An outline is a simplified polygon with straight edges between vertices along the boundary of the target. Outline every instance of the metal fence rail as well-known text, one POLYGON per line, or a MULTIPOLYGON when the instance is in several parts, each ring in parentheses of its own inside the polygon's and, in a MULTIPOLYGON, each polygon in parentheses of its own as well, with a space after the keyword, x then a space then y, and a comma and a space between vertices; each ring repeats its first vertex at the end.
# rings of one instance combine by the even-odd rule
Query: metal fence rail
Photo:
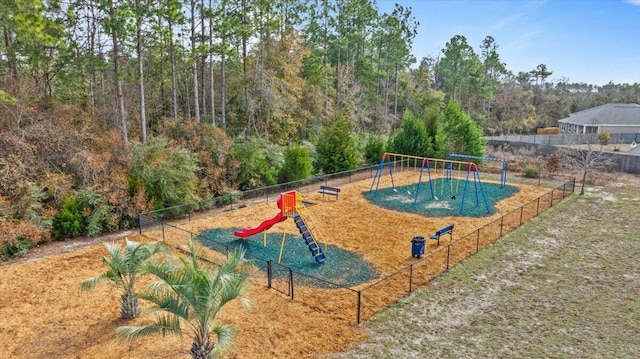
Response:
MULTIPOLYGON (((509 233, 574 192, 575 188, 575 177, 533 200, 489 223, 459 238, 387 276, 382 278, 362 289, 356 290, 334 282, 295 271, 289 267, 254 255, 248 257, 259 267, 266 271, 265 286, 291 299, 305 303, 312 302, 314 309, 330 314, 333 318, 354 319, 357 323, 370 318, 376 313, 418 288, 426 286, 430 280, 509 233)), ((215 215, 221 211, 234 209, 244 205, 272 201, 282 192, 295 189, 305 193, 315 189, 318 183, 336 186, 374 177, 376 165, 357 170, 317 178, 311 181, 300 181, 248 191, 237 199, 214 199, 201 203, 174 207, 162 210, 139 214, 140 233, 157 240, 169 238, 187 241, 195 238, 216 251, 226 254, 231 250, 229 246, 205 235, 197 234, 168 223, 168 219, 190 221, 196 214, 196 209, 208 211, 203 216, 215 215)))

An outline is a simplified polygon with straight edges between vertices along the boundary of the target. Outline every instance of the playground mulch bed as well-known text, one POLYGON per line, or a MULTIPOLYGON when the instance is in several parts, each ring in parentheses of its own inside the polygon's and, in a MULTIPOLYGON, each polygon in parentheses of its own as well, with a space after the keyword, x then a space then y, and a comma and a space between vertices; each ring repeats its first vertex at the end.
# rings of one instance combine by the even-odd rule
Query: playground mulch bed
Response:
MULTIPOLYGON (((106 253, 101 245, 92 246, 30 262, 0 266, 0 357, 23 358, 141 358, 145 357, 165 358, 188 357, 189 337, 146 338, 131 344, 120 344, 113 340, 114 328, 125 323, 119 319, 119 290, 104 285, 86 293, 79 293, 77 287, 82 279, 102 273, 105 269, 100 260, 106 253)), ((265 274, 256 267, 249 296, 253 303, 253 308, 244 311, 235 302, 223 312, 222 319, 236 325, 238 329, 236 344, 229 358, 315 358, 324 354, 342 351, 366 338, 366 334, 355 324, 354 297, 349 291, 301 286, 296 287, 296 301, 265 287, 265 274)), ((448 216, 435 218, 384 209, 371 204, 361 194, 370 188, 370 180, 342 186, 339 199, 315 193, 304 194, 305 200, 319 204, 308 208, 326 243, 354 253, 375 266, 377 278, 381 278, 417 261, 411 255, 411 237, 418 235, 427 237, 438 229, 450 223, 455 223, 454 240, 477 229, 539 196, 542 191, 540 187, 520 184, 518 193, 497 203, 495 214, 479 218, 448 216)), ((197 233, 214 228, 236 228, 256 226, 266 219, 273 217, 278 210, 274 201, 180 224, 181 228, 197 233)), ((363 294, 364 314, 367 318, 404 294, 406 283, 401 277, 363 294)), ((167 242, 182 247, 190 237, 178 231, 165 230, 167 242)), ((292 220, 274 225, 272 232, 298 234, 292 220)), ((398 186, 416 182, 416 173, 404 173, 393 176, 398 186)), ((437 250, 436 241, 427 240, 427 254, 437 250)), ((211 258, 220 257, 216 252, 203 248, 204 255, 211 258)), ((150 318, 140 318, 128 324, 142 323, 150 318)), ((448 236, 441 238, 441 246, 448 243, 448 236)), ((249 241, 262 241, 262 236, 257 236, 249 241)), ((132 237, 137 240, 146 241, 146 237, 132 237)), ((521 216, 514 216, 513 222, 517 222, 521 216)), ((388 186, 383 178, 381 187, 388 186)), ((326 265, 332 265, 330 255, 326 265)), ((432 261, 445 260, 437 256, 432 261)), ((366 287, 367 282, 355 288, 366 287)))

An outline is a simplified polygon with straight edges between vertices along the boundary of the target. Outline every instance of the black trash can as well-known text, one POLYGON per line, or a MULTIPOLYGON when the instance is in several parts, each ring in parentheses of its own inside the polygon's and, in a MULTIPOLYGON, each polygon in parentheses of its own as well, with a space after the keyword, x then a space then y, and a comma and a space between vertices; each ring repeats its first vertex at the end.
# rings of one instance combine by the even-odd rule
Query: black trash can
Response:
POLYGON ((421 236, 414 236, 411 241, 412 243, 412 257, 416 257, 418 258, 425 253, 425 238, 421 236))

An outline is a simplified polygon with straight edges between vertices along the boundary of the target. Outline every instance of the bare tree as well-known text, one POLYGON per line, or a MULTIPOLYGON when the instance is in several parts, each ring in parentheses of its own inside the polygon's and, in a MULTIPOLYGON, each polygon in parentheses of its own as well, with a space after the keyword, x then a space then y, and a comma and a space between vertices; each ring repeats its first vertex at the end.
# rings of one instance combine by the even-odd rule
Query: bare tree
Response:
POLYGON ((596 133, 585 134, 586 143, 582 144, 573 143, 559 148, 558 152, 564 163, 573 168, 582 172, 581 190, 580 195, 584 194, 585 181, 588 174, 593 171, 599 169, 605 169, 614 164, 614 160, 611 154, 602 151, 602 147, 598 142, 598 137, 596 133))

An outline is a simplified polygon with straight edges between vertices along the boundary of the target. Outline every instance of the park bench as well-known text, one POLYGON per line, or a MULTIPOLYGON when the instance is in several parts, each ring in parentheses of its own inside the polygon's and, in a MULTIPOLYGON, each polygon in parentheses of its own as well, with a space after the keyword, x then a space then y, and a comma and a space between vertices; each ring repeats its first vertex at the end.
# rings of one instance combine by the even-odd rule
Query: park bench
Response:
POLYGON ((428 238, 436 240, 438 241, 438 245, 439 247, 439 242, 440 236, 448 234, 450 235, 450 239, 452 239, 452 231, 454 227, 454 224, 450 224, 438 230, 428 238))
POLYGON ((321 185, 319 190, 318 193, 322 193, 324 198, 325 193, 326 194, 335 196, 336 198, 337 199, 340 192, 340 188, 328 186, 321 185))

